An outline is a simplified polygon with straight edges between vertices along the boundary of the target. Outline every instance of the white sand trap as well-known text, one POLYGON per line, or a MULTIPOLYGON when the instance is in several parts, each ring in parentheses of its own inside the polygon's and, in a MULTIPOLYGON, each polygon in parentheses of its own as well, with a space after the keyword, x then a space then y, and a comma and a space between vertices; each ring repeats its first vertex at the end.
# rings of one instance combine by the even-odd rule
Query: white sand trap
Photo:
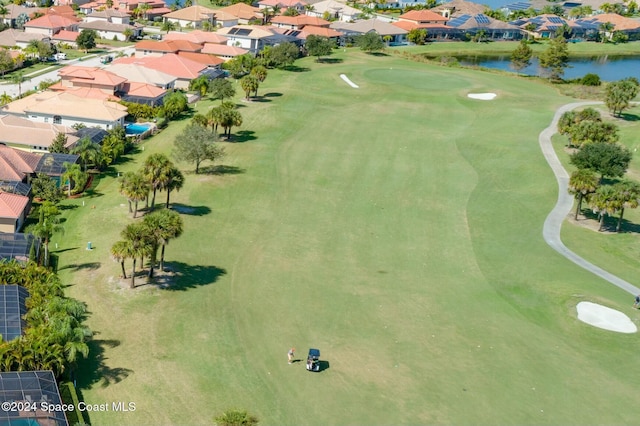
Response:
POLYGON ((483 100, 493 100, 497 95, 494 93, 481 93, 471 94, 471 93, 467 95, 469 98, 483 100))
POLYGON ((340 77, 348 84, 352 87, 355 88, 359 88, 359 86, 352 82, 345 74, 341 74, 340 77))
POLYGON ((589 302, 581 302, 577 304, 578 319, 593 326, 607 330, 623 333, 633 333, 637 332, 637 327, 628 316, 621 312, 601 305, 589 302))

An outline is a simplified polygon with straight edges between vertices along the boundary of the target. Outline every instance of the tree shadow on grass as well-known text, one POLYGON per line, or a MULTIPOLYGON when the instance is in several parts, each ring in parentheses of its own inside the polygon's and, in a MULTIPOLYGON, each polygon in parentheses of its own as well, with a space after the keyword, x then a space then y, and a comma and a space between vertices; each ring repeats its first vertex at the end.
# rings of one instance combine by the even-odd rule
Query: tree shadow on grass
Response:
POLYGON ((622 120, 634 122, 640 120, 640 116, 636 115, 637 114, 625 113, 624 112, 620 114, 620 117, 622 120))
POLYGON ((189 265, 182 262, 169 262, 165 264, 165 270, 173 272, 173 275, 159 275, 154 278, 154 283, 164 290, 173 291, 185 291, 189 289, 215 283, 221 276, 226 275, 226 270, 215 266, 189 265))
MULTIPOLYGON (((587 220, 592 222, 592 227, 588 226, 598 232, 605 233, 616 233, 620 234, 629 233, 633 233, 640 234, 640 224, 634 223, 624 218, 622 219, 620 232, 616 232, 619 214, 612 216, 605 215, 602 231, 598 231, 599 227, 599 218, 598 214, 587 208, 582 210, 580 214, 585 217, 580 221, 587 220)), ((628 211, 625 208, 625 213, 628 211)))
POLYGON ((295 65, 288 65, 281 68, 282 70, 292 72, 307 72, 311 70, 310 68, 306 67, 302 67, 295 65))
POLYGON ((318 61, 316 62, 327 64, 331 64, 342 63, 344 59, 340 58, 336 58, 324 57, 326 58, 322 58, 318 61))
POLYGON ((57 206, 59 210, 63 211, 66 210, 73 210, 78 208, 80 206, 77 204, 58 204, 57 206))
POLYGON ((274 97, 281 97, 283 93, 275 92, 264 93, 263 97, 269 98, 274 97))
POLYGON ((61 270, 70 269, 75 272, 83 270, 89 270, 87 271, 95 270, 99 268, 100 268, 101 264, 100 262, 89 262, 85 263, 77 264, 72 264, 66 265, 58 269, 61 270))
POLYGON ((171 203, 171 209, 178 212, 178 213, 183 214, 195 216, 203 216, 207 214, 211 213, 211 209, 206 206, 190 206, 179 203, 171 203))
POLYGON ((238 167, 234 166, 220 165, 216 165, 214 166, 206 166, 200 168, 200 173, 203 174, 219 175, 232 174, 241 174, 245 172, 245 169, 238 167))
POLYGON ((127 378, 133 371, 126 368, 107 366, 105 362, 108 358, 105 355, 105 348, 114 348, 120 345, 120 340, 101 340, 95 339, 88 342, 89 350, 89 354, 86 359, 82 359, 79 363, 74 377, 77 389, 87 389, 97 384, 104 388, 112 384, 116 384, 127 378))
POLYGON ((386 53, 382 52, 369 52, 368 54, 372 56, 379 57, 383 57, 390 56, 386 53))
POLYGON ((234 134, 232 134, 231 138, 226 141, 226 142, 233 143, 242 143, 250 141, 257 139, 257 138, 254 131, 242 130, 243 131, 239 131, 234 134))
POLYGON ((262 103, 268 103, 273 101, 263 96, 253 96, 249 102, 262 103))

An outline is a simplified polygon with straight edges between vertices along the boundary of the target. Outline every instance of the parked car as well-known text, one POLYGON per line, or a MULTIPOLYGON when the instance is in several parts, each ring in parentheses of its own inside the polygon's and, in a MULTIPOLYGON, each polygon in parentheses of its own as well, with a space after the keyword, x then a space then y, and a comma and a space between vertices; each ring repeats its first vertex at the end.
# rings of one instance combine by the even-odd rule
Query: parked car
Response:
POLYGON ((152 34, 151 36, 150 34, 150 39, 155 40, 160 40, 162 39, 162 35, 160 34, 152 34))
POLYGON ((56 60, 66 60, 67 58, 67 57, 66 53, 59 52, 54 55, 54 58, 56 58, 56 60))

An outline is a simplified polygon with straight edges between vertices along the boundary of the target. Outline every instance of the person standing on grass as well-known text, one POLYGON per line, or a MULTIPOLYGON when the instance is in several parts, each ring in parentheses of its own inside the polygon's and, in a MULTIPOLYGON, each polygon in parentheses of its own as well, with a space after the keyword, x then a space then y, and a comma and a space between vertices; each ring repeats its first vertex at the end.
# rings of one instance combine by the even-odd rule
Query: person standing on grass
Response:
POLYGON ((633 306, 635 308, 639 308, 640 306, 640 295, 637 295, 635 298, 635 302, 633 306))
POLYGON ((294 356, 295 352, 295 348, 292 347, 288 352, 288 364, 292 364, 292 363, 294 356))

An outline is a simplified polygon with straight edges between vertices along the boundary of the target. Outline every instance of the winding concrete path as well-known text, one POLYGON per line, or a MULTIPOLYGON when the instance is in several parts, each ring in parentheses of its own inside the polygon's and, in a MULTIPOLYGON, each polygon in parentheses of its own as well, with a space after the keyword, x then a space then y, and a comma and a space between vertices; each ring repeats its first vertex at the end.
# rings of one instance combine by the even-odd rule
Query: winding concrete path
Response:
POLYGON ((568 191, 569 175, 562 165, 553 148, 550 138, 556 133, 558 120, 564 112, 583 106, 589 105, 602 104, 602 102, 579 102, 565 105, 557 110, 550 125, 539 134, 539 143, 544 156, 555 175, 558 183, 558 199, 556 204, 545 220, 543 228, 543 238, 553 249, 579 266, 624 290, 634 295, 640 294, 639 288, 624 280, 587 261, 570 250, 562 243, 560 235, 562 223, 573 207, 573 197, 568 191))

